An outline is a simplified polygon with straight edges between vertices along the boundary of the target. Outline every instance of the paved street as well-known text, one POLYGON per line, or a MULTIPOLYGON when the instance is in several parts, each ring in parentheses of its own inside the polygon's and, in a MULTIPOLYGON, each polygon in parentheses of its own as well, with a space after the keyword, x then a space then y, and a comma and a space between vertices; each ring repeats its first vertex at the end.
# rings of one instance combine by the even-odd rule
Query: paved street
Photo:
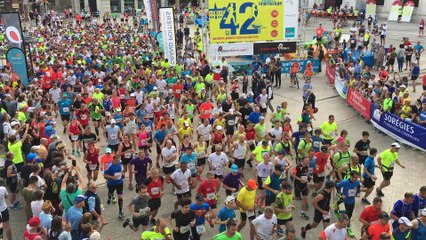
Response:
MULTIPOLYGON (((319 110, 313 127, 319 127, 319 125, 327 120, 329 114, 334 114, 338 125, 339 132, 344 129, 348 130, 352 150, 354 143, 361 138, 361 132, 365 130, 370 131, 371 146, 377 148, 380 152, 390 147, 393 140, 389 137, 375 131, 372 125, 364 121, 361 116, 346 104, 329 84, 323 72, 313 77, 314 92, 317 96, 317 106, 319 110)), ((417 192, 420 186, 426 184, 426 178, 423 172, 426 167, 426 157, 425 153, 405 146, 399 150, 400 159, 407 167, 406 169, 396 168, 391 187, 385 189, 384 210, 389 212, 394 202, 401 197, 407 191, 417 192)), ((133 233, 130 228, 124 229, 121 226, 122 221, 118 219, 118 205, 106 205, 107 191, 104 180, 101 176, 98 181, 100 185, 98 192, 104 201, 105 209, 103 214, 105 219, 111 223, 102 231, 103 239, 110 235, 112 239, 131 240, 140 238, 141 230, 137 233, 133 233)), ((302 98, 302 90, 297 90, 288 87, 289 83, 289 76, 283 76, 283 88, 275 89, 273 105, 277 105, 283 101, 287 100, 294 130, 296 126, 295 122, 303 105, 302 98)), ((402 40, 402 36, 408 36, 414 45, 417 40, 418 23, 406 24, 389 23, 389 33, 387 41, 397 44, 402 40)), ((25 217, 22 211, 18 212, 11 210, 11 222, 14 239, 22 239, 24 228, 25 217)), ((171 184, 166 184, 166 189, 159 215, 163 217, 169 217, 173 209, 173 202, 176 198, 172 193, 171 184)), ((313 20, 307 29, 306 39, 311 39, 319 22, 323 24, 326 31, 331 30, 331 22, 324 19, 313 20)), ((354 215, 352 219, 355 232, 359 235, 360 224, 357 219, 364 206, 359 198, 356 203, 354 215)), ((296 210, 294 218, 296 229, 299 235, 301 226, 305 226, 308 222, 299 217, 300 203, 295 200, 296 210)), ((211 229, 207 225, 207 232, 201 239, 212 239, 217 232, 218 227, 211 229)), ((126 189, 124 195, 125 207, 134 196, 135 192, 126 189)), ((316 229, 308 232, 307 239, 311 240, 317 239, 321 226, 316 229)), ((223 206, 224 192, 222 188, 218 204, 219 208, 223 206)), ((247 225, 242 231, 243 239, 249 239, 247 225)), ((252 176, 252 169, 246 167, 245 176, 252 176)), ((60 136, 63 141, 69 144, 68 138, 63 135, 61 130, 60 136)), ((98 145, 103 152, 105 148, 105 139, 98 145)), ((311 206, 307 214, 313 219, 313 210, 311 206)), ((424 67, 426 62, 424 55, 420 66, 424 67)), ((83 161, 79 161, 80 168, 84 169, 83 161)), ((126 206, 123 212, 130 216, 126 206)), ((378 176, 378 183, 382 180, 382 176, 378 176)), ((343 31, 348 32, 348 27, 343 31)), ((150 158, 155 159, 155 154, 150 158)), ((417 93, 413 99, 421 93, 417 93)), ((86 175, 85 169, 82 175, 86 175)), ((372 201, 373 196, 368 200, 372 201)), ((61 119, 57 119, 58 124, 61 119)), ((197 126, 197 121, 193 128, 197 126)), ((412 96, 410 85, 409 89, 412 96)))

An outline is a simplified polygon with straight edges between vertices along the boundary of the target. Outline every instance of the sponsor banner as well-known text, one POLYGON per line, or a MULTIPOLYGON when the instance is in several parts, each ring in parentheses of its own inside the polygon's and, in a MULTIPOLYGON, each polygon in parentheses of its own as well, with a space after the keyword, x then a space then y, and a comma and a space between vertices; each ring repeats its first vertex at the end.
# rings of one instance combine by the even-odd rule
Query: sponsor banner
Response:
POLYGON ((366 18, 371 15, 373 18, 376 14, 376 10, 377 6, 376 4, 376 0, 367 0, 366 5, 366 18))
POLYGON ((398 0, 395 0, 392 4, 388 19, 390 21, 396 21, 398 20, 398 16, 400 8, 402 8, 402 2, 398 0))
POLYGON ((211 44, 210 47, 209 52, 213 54, 217 57, 236 56, 240 56, 253 55, 253 43, 238 43, 233 44, 211 44))
POLYGON ((413 1, 407 1, 404 5, 403 12, 401 20, 403 22, 410 22, 411 20, 412 15, 414 10, 414 6, 415 6, 413 1))
POLYGON ((284 39, 284 0, 232 0, 228 1, 218 0, 209 0, 208 3, 209 12, 210 40, 211 43, 226 43, 245 42, 268 41, 275 41, 284 39))
POLYGON ((172 66, 177 64, 176 63, 176 46, 175 33, 174 22, 173 9, 171 8, 160 8, 161 24, 161 29, 163 36, 163 48, 165 56, 168 60, 172 66))
POLYGON ((159 11, 156 10, 159 8, 159 4, 158 4, 157 0, 149 0, 151 8, 151 12, 153 21, 152 20, 153 28, 156 31, 160 30, 159 29, 159 25, 158 27, 159 19, 159 11))
POLYGON ((362 115, 365 119, 370 120, 371 108, 371 104, 368 100, 361 96, 361 94, 354 90, 350 88, 349 87, 347 94, 347 100, 348 104, 352 106, 356 111, 362 115))
POLYGON ((19 77, 19 78, 26 87, 28 84, 28 75, 26 57, 24 53, 20 48, 15 48, 15 47, 9 49, 6 55, 9 62, 12 68, 13 72, 15 72, 19 77))
POLYGON ((149 25, 150 24, 154 23, 153 22, 153 16, 151 7, 150 0, 143 0, 145 9, 145 11, 149 25))
POLYGON ((285 11, 284 12, 284 39, 296 39, 298 35, 298 23, 299 5, 299 1, 293 0, 284 0, 285 11))
POLYGON ((402 143, 421 150, 426 152, 426 128, 411 122, 405 121, 399 117, 390 113, 384 112, 384 113, 379 110, 372 107, 371 117, 371 121, 374 126, 381 131, 398 141, 402 143))
POLYGON ((15 48, 13 47, 19 48, 23 51, 25 51, 23 41, 23 37, 19 13, 0 13, 0 31, 5 33, 6 39, 8 43, 8 48, 15 48))
POLYGON ((260 54, 264 54, 281 53, 283 54, 288 53, 295 53, 296 51, 296 42, 267 42, 263 43, 254 43, 254 53, 255 55, 260 54))
POLYGON ((334 85, 336 73, 335 70, 335 68, 331 66, 329 62, 327 60, 326 65, 326 74, 330 84, 334 85))
POLYGON ((336 76, 335 79, 335 88, 341 97, 346 100, 347 98, 347 90, 348 90, 346 85, 339 76, 336 76))
MULTIPOLYGON (((236 73, 242 75, 244 71, 247 71, 248 75, 252 75, 252 61, 248 62, 249 61, 245 61, 243 62, 229 62, 229 63, 232 67, 236 73)), ((291 66, 294 61, 281 61, 282 65, 283 66, 281 70, 282 74, 289 74, 291 66)), ((319 68, 319 62, 316 58, 316 60, 310 60, 313 64, 313 70, 314 72, 318 72, 319 68)), ((305 69, 305 67, 308 61, 309 60, 298 60, 302 73, 305 69)))

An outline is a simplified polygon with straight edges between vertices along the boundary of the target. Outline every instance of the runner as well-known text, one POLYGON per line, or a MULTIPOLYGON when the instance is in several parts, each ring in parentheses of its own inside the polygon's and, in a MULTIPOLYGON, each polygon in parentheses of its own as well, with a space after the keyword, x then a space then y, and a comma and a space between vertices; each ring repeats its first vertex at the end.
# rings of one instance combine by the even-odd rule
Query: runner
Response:
POLYGON ((378 196, 383 197, 384 197, 384 193, 382 192, 383 188, 384 188, 390 185, 390 180, 392 177, 394 169, 395 164, 399 165, 400 167, 404 169, 405 165, 400 162, 398 156, 398 152, 401 147, 398 143, 395 142, 391 144, 391 148, 386 150, 379 154, 378 160, 378 164, 381 170, 383 178, 383 180, 378 188, 376 188, 376 192, 378 196))

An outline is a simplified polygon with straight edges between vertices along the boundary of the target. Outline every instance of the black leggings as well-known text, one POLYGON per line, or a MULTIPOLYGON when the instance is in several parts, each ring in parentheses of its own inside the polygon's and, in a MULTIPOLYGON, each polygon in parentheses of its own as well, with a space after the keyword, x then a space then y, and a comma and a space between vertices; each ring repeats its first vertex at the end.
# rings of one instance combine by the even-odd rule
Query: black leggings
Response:
POLYGON ((344 204, 345 206, 346 213, 348 216, 350 220, 351 218, 352 217, 355 205, 355 203, 351 204, 346 204, 346 203, 344 204))
POLYGON ((275 74, 276 84, 274 85, 279 86, 281 86, 281 71, 277 72, 275 72, 275 74))

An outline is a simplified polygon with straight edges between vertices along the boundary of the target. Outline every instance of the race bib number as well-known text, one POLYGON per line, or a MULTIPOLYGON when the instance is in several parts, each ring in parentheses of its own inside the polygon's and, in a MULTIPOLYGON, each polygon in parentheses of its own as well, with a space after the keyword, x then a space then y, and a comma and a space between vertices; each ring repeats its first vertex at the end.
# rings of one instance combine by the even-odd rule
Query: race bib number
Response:
POLYGON ((142 140, 142 145, 147 145, 148 141, 146 140, 142 140))
POLYGON ((261 134, 262 137, 266 136, 267 132, 266 131, 262 131, 261 134))
POLYGON ((264 108, 266 108, 266 103, 261 103, 261 107, 264 108))
POLYGON ((116 140, 117 139, 117 135, 115 134, 111 134, 110 137, 111 140, 116 140))
POLYGON ((228 123, 228 125, 233 126, 235 123, 235 121, 233 120, 229 120, 228 123))
POLYGON ((248 144, 250 145, 254 145, 255 141, 256 140, 248 140, 248 144))
POLYGON ((115 177, 119 178, 117 180, 121 179, 122 177, 122 172, 118 172, 114 174, 114 178, 115 177))
POLYGON ((183 234, 187 233, 190 229, 190 225, 186 225, 188 226, 181 226, 180 229, 180 233, 183 234))
POLYGON ((79 137, 78 135, 72 135, 71 138, 71 140, 76 141, 80 138, 79 137))
POLYGON ((151 188, 151 193, 152 195, 156 195, 159 194, 160 190, 160 188, 156 187, 155 188, 151 188))
POLYGON ((268 151, 264 151, 261 153, 262 157, 263 157, 269 153, 268 151))
POLYGON ((70 111, 69 108, 70 107, 64 107, 63 110, 64 113, 68 113, 70 111))
POLYGON ((124 154, 124 157, 127 158, 127 159, 132 157, 132 153, 128 152, 124 154))
POLYGON ((192 162, 191 162, 187 164, 188 169, 195 169, 195 164, 192 162))
POLYGON ((328 214, 323 214, 323 220, 329 220, 331 217, 330 212, 326 213, 328 214))
POLYGON ((248 218, 253 217, 251 216, 255 216, 255 212, 253 211, 247 211, 246 214, 248 218))
POLYGON ((316 141, 314 143, 313 141, 313 146, 314 148, 318 148, 319 149, 321 145, 321 143, 316 141))
POLYGON ((181 90, 176 90, 176 93, 179 94, 181 93, 181 90))
POLYGON ((139 210, 139 214, 142 216, 146 216, 148 212, 148 208, 144 208, 139 210))
POLYGON ((205 152, 201 152, 196 155, 200 158, 204 158, 206 156, 205 152))
POLYGON ((126 97, 126 95, 124 94, 120 94, 120 99, 125 99, 126 97))
POLYGON ((151 127, 150 126, 146 126, 146 130, 149 132, 151 132, 151 127))
POLYGON ((392 168, 395 166, 395 162, 391 162, 390 165, 391 169, 392 168))
POLYGON ((244 117, 246 121, 247 120, 249 119, 249 115, 247 115, 244 117))
POLYGON ((87 119, 87 115, 81 115, 81 120, 86 120, 87 119))
POLYGON ((302 181, 307 182, 308 178, 308 176, 301 176, 302 181))
POLYGON ((89 164, 89 169, 93 171, 94 170, 96 170, 98 164, 89 164))
POLYGON ((357 190, 355 189, 349 189, 348 192, 348 196, 351 197, 355 197, 357 192, 357 190))
POLYGON ((216 195, 214 194, 216 193, 208 193, 207 195, 207 199, 212 200, 214 200, 216 195))

